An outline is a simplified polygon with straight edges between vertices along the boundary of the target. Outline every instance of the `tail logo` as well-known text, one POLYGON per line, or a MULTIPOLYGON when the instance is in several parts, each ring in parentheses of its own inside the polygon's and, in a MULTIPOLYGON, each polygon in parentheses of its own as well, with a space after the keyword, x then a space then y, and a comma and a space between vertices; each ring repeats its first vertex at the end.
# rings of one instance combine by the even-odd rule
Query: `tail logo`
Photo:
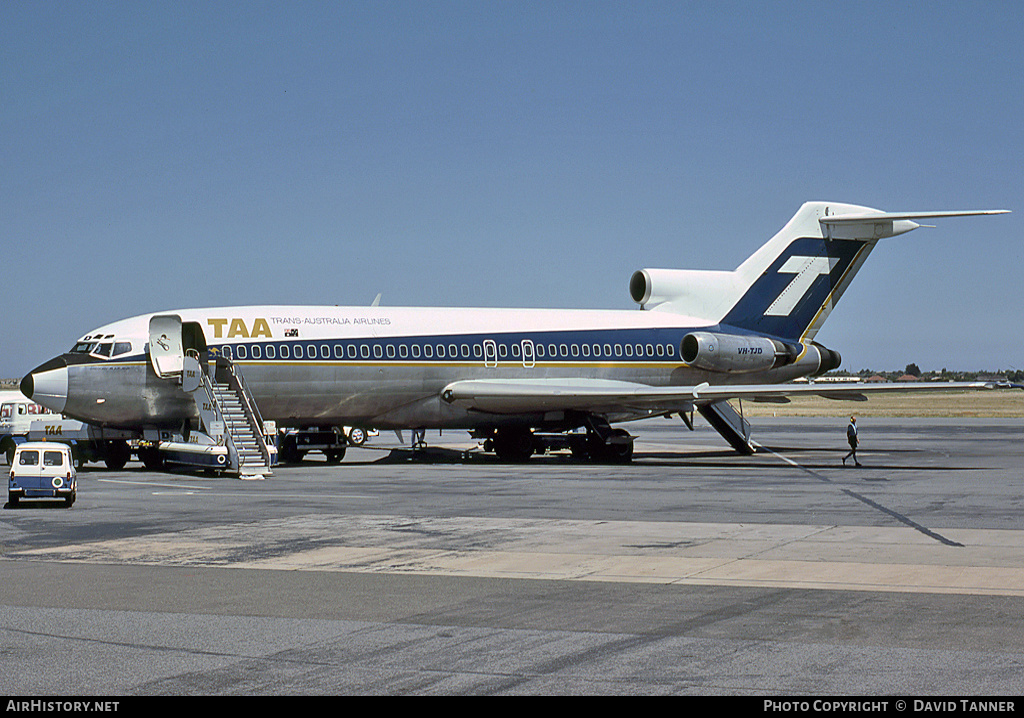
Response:
POLYGON ((824 256, 805 256, 793 255, 788 258, 778 270, 778 274, 795 274, 793 278, 764 313, 765 316, 788 317, 810 289, 817 278, 822 275, 828 275, 840 262, 840 258, 824 256))

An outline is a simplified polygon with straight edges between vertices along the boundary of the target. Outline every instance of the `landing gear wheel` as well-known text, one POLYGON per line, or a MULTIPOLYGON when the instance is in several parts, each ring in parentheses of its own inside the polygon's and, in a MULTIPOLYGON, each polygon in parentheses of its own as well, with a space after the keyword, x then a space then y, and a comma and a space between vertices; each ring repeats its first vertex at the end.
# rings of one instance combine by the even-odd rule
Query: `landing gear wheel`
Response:
POLYGON ((502 461, 521 463, 527 461, 534 452, 534 442, 532 432, 527 428, 510 428, 506 429, 497 429, 493 442, 494 451, 502 461))
POLYGON ((120 470, 125 466, 130 457, 131 452, 126 441, 120 440, 111 441, 106 445, 104 455, 104 461, 108 469, 113 470, 120 470))
POLYGON ((363 429, 356 427, 352 427, 348 433, 347 440, 353 446, 362 446, 366 441, 367 437, 366 433, 363 429))
POLYGON ((633 438, 625 429, 615 429, 612 434, 608 442, 603 446, 602 459, 610 463, 623 464, 631 462, 633 453, 633 438))
POLYGON ((163 468, 163 457, 157 448, 139 449, 138 456, 148 471, 157 471, 163 468))

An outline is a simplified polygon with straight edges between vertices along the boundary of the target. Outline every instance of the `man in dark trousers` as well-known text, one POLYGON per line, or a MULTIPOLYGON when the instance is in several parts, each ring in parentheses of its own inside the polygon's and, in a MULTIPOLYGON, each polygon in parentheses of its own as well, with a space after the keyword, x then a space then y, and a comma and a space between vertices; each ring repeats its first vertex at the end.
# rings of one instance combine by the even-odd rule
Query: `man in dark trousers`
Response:
POLYGON ((847 438, 851 449, 849 453, 843 457, 843 465, 846 466, 846 460, 852 456, 857 467, 861 466, 856 456, 856 452, 859 441, 858 438, 858 432, 856 424, 856 418, 851 415, 850 423, 847 428, 847 438))

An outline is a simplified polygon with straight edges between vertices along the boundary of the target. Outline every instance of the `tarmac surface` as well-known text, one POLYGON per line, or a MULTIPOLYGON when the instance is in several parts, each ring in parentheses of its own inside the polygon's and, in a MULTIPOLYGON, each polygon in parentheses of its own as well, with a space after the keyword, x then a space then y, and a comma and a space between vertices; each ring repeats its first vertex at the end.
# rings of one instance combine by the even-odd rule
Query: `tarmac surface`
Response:
POLYGON ((1024 423, 1018 419, 862 419, 860 468, 844 467, 846 419, 758 418, 754 435, 762 449, 752 457, 737 456, 709 427, 659 419, 626 425, 637 438, 634 464, 620 467, 577 463, 566 454, 549 454, 512 466, 477 451, 464 432, 428 433, 429 449, 414 460, 389 432, 332 467, 315 454, 258 482, 183 473, 153 473, 131 462, 126 470, 82 469, 75 507, 29 502, 0 511, 0 692, 7 695, 604 694, 1019 696, 1024 692, 1024 423))

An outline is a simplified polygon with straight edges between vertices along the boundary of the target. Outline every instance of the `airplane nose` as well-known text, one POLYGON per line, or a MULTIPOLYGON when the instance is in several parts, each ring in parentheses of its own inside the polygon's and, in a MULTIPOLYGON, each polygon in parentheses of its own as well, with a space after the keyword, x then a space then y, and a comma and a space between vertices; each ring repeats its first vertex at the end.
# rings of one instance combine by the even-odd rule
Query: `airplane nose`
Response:
POLYGON ((22 393, 32 400, 56 413, 63 413, 67 401, 68 387, 68 370, 66 360, 58 357, 47 362, 34 369, 22 379, 20 386, 22 393))

